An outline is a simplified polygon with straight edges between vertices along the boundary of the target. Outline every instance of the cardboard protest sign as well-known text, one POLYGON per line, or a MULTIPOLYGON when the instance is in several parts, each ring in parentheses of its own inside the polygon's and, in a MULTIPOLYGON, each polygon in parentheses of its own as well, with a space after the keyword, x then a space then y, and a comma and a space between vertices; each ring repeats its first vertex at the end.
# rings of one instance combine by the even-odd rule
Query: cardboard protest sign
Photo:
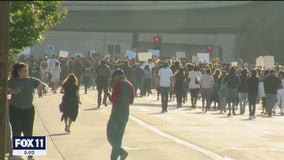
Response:
POLYGON ((231 65, 234 66, 238 66, 238 62, 231 62, 231 65))
POLYGON ((265 56, 263 59, 263 67, 268 68, 274 68, 274 56, 265 56))
POLYGON ((256 66, 262 67, 263 65, 263 58, 264 57, 260 56, 256 59, 256 66))
POLYGON ((209 63, 209 57, 210 57, 209 53, 197 53, 198 61, 202 63, 205 63, 203 62, 209 63))
POLYGON ((145 53, 138 53, 138 60, 141 61, 146 61, 147 63, 148 59, 152 59, 152 54, 147 52, 143 52, 145 53))
POLYGON ((64 58, 68 57, 69 53, 68 51, 60 51, 59 53, 59 57, 63 57, 64 58))
POLYGON ((192 63, 198 63, 199 61, 198 62, 198 57, 196 56, 192 56, 192 63))
POLYGON ((177 51, 179 52, 176 52, 176 57, 182 58, 186 58, 186 56, 185 52, 181 51, 177 51))

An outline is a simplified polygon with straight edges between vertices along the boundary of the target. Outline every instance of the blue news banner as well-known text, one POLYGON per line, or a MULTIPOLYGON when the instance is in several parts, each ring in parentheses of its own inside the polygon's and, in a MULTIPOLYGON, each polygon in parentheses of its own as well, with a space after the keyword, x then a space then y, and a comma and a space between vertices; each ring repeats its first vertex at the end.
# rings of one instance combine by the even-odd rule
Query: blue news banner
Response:
POLYGON ((18 156, 28 156, 32 155, 41 156, 45 156, 46 154, 46 138, 45 136, 41 136, 23 137, 18 137, 14 136, 13 139, 13 155, 18 156))

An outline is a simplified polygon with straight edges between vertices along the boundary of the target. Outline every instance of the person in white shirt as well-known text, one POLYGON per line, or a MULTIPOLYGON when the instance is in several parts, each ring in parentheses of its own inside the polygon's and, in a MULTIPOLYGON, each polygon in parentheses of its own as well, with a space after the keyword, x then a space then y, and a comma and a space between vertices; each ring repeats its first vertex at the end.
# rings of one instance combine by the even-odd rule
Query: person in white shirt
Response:
POLYGON ((202 72, 201 74, 200 69, 198 65, 195 65, 194 70, 189 72, 188 77, 190 79, 190 83, 189 88, 190 88, 191 100, 192 108, 195 108, 196 106, 198 95, 200 87, 200 86, 199 82, 202 75, 202 72))
POLYGON ((162 113, 167 112, 168 102, 168 95, 170 88, 174 87, 173 86, 173 74, 172 70, 167 66, 169 66, 168 62, 164 62, 163 64, 163 68, 160 69, 158 73, 158 79, 161 96, 162 106, 162 113))
POLYGON ((204 111, 204 104, 205 102, 203 101, 206 101, 206 105, 205 112, 210 109, 210 103, 213 90, 213 88, 215 85, 215 80, 211 74, 211 70, 212 69, 208 68, 204 71, 207 72, 201 77, 200 82, 201 91, 202 99, 202 107, 203 109, 202 110, 204 111))
POLYGON ((52 67, 50 72, 52 76, 51 78, 52 88, 53 94, 58 93, 55 91, 57 91, 59 80, 60 82, 60 78, 61 68, 59 62, 55 62, 55 65, 52 67))
POLYGON ((281 105, 280 106, 280 109, 281 115, 284 115, 284 88, 280 88, 282 89, 278 89, 277 92, 277 101, 272 110, 274 114, 275 113, 276 113, 277 106, 281 105))

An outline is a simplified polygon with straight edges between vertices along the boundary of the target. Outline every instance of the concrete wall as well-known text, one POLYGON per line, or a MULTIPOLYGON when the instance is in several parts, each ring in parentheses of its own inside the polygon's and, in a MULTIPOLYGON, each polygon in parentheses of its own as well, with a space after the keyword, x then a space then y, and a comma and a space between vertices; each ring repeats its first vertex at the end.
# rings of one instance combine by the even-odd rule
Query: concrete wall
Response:
MULTIPOLYGON (((87 55, 89 50, 94 50, 101 53, 107 53, 107 45, 114 44, 119 44, 121 47, 121 56, 125 55, 124 54, 125 50, 131 49, 132 43, 132 33, 113 33, 91 32, 74 32, 52 31, 48 31, 45 40, 41 43, 37 44, 30 49, 33 55, 45 55, 45 45, 55 45, 55 53, 59 53, 60 50, 66 50, 72 53, 83 53, 87 55)), ((158 34, 142 33, 139 34, 140 50, 146 51, 152 47, 153 37, 156 35, 162 36, 162 44, 163 52, 164 56, 174 56, 176 51, 184 51, 188 54, 192 55, 198 52, 206 52, 206 45, 213 45, 213 53, 212 58, 216 57, 218 52, 214 46, 219 45, 223 47, 224 60, 234 60, 235 44, 236 35, 216 35, 180 34, 158 34), (199 47, 194 47, 194 45, 199 46, 199 47), (203 44, 203 48, 201 47, 203 44)))

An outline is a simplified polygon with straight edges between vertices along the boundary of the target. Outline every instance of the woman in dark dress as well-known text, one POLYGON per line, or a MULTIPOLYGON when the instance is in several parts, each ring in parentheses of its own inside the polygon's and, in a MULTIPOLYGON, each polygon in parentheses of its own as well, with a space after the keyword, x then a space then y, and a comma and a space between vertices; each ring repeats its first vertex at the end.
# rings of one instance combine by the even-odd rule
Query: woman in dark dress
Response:
POLYGON ((186 78, 185 76, 185 72, 183 68, 179 68, 177 72, 175 73, 174 78, 174 90, 176 95, 177 103, 177 108, 183 107, 182 106, 182 99, 184 86, 185 78, 186 78))
POLYGON ((63 93, 62 101, 61 106, 62 104, 62 112, 63 112, 62 116, 61 121, 64 120, 65 124, 65 130, 66 132, 70 132, 70 127, 72 123, 72 122, 76 120, 78 113, 79 104, 81 104, 79 94, 78 80, 76 76, 72 73, 68 75, 68 76, 64 81, 61 89, 61 93, 63 93))

